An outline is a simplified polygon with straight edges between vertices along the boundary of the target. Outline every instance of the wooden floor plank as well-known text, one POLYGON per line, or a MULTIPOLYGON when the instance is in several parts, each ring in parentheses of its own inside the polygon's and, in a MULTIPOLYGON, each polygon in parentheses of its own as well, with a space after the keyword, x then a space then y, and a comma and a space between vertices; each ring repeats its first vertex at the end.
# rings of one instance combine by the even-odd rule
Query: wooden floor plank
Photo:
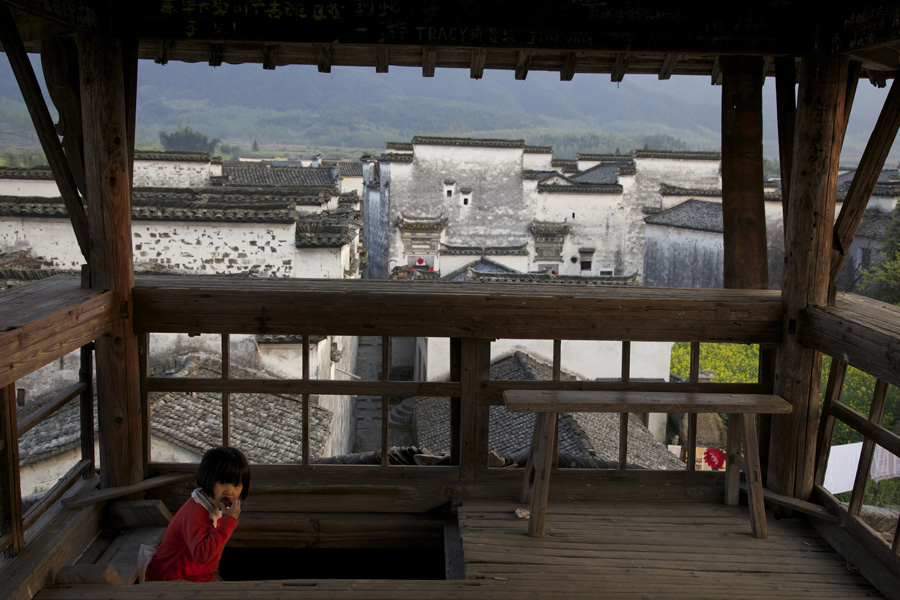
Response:
POLYGON ((555 503, 551 498, 544 537, 534 538, 527 535, 528 521, 514 516, 519 503, 505 500, 466 502, 457 509, 465 579, 449 581, 319 580, 227 582, 206 585, 177 582, 157 582, 132 586, 67 585, 41 591, 34 600, 184 600, 214 596, 218 600, 254 600, 258 598, 281 600, 457 600, 694 600, 831 599, 884 598, 879 592, 832 550, 803 519, 769 519, 769 539, 754 539, 747 522, 746 507, 704 503, 569 501, 555 503))

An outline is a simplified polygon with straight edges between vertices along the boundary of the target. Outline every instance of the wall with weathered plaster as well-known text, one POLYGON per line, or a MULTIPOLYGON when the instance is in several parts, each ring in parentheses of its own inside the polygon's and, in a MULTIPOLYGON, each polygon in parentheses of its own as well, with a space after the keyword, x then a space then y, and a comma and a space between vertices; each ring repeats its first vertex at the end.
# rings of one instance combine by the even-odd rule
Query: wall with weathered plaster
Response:
POLYGON ((39 197, 45 197, 50 198, 61 196, 58 187, 54 180, 33 179, 10 179, 0 178, 0 196, 39 197))
POLYGON ((134 160, 134 187, 207 187, 210 183, 210 162, 165 160, 134 160))
MULTIPOLYGON (((611 341, 593 341, 565 340, 561 343, 561 370, 585 380, 600 378, 621 378, 622 343, 611 341)), ((633 342, 631 346, 630 377, 635 378, 650 378, 668 381, 672 342, 633 342)), ((553 340, 517 340, 501 339, 491 343, 491 361, 520 350, 547 364, 553 364, 553 340)), ((428 338, 420 344, 420 354, 424 353, 427 346, 427 380, 438 381, 449 377, 449 338, 428 338)))
POLYGON ((132 225, 135 269, 140 271, 155 270, 180 273, 215 274, 250 272, 262 277, 281 277, 294 276, 295 250, 293 223, 210 223, 187 221, 134 221, 132 225))
POLYGON ((391 259, 405 265, 402 243, 396 224, 401 214, 407 218, 436 218, 442 216, 449 221, 441 239, 445 244, 463 246, 512 246, 528 242, 531 216, 525 206, 522 190, 522 167, 523 147, 491 147, 414 144, 415 159, 412 164, 402 163, 392 164, 390 174, 391 199, 390 224, 393 231, 390 254, 391 259))
POLYGON ((646 239, 644 255, 644 285, 651 286, 708 288, 722 288, 724 284, 724 251, 721 233, 646 224, 646 239))

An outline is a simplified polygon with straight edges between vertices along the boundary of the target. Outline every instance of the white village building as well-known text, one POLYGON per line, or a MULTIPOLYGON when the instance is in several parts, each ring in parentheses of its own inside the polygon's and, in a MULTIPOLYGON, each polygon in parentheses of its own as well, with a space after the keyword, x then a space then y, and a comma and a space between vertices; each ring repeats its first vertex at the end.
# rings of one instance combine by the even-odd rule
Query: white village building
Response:
MULTIPOLYGON (((387 143, 383 155, 364 163, 366 231, 370 265, 363 277, 470 279, 499 278, 535 283, 539 280, 578 285, 633 285, 641 283, 644 260, 645 208, 659 204, 661 186, 721 187, 719 154, 637 151, 630 155, 579 155, 575 161, 553 160, 551 147, 526 146, 522 140, 416 137, 409 143, 387 143)), ((622 344, 617 342, 591 343, 567 342, 561 350, 563 369, 583 379, 621 378, 622 344)), ((394 340, 393 366, 411 366, 417 380, 438 380, 449 375, 449 339, 394 340)), ((671 343, 633 343, 630 351, 631 377, 668 381, 671 343)), ((492 360, 518 351, 552 363, 552 340, 496 340, 492 345, 492 360)), ((664 418, 652 417, 649 425, 660 440, 664 435, 664 418)))
MULTIPOLYGON (((284 167, 269 163, 223 163, 204 153, 137 152, 135 159, 132 218, 135 270, 139 274, 193 275, 224 274, 252 277, 358 278, 367 261, 361 235, 363 223, 359 192, 362 170, 346 166, 284 167), (354 189, 342 193, 341 184, 354 189)), ((0 168, 0 282, 9 286, 56 274, 78 274, 83 261, 66 211, 49 169, 0 168)), ((222 434, 204 428, 205 414, 217 412, 221 398, 181 395, 176 403, 162 394, 151 398, 154 460, 198 460, 203 449, 220 442, 222 434)), ((233 399, 231 408, 244 416, 234 420, 250 427, 231 431, 236 444, 260 462, 292 462, 298 460, 301 435, 297 419, 268 414, 276 408, 286 415, 300 406, 297 398, 256 399, 252 395, 233 399), (268 407, 266 414, 254 409, 255 404, 268 407)), ((47 421, 22 437, 23 494, 39 493, 70 467, 68 453, 77 454, 77 410, 59 412, 59 419, 75 418, 75 423, 47 421)), ((236 336, 231 336, 231 371, 263 372, 270 377, 300 377, 303 360, 301 340, 280 336, 236 336)), ((318 458, 351 453, 355 436, 355 397, 333 395, 312 400, 311 457, 318 458)), ((162 373, 202 373, 216 377, 210 357, 219 355, 219 337, 153 334, 150 340, 152 356, 170 356, 168 365, 151 365, 151 370, 162 373)), ((310 338, 310 377, 343 379, 356 372, 356 337, 331 336, 310 338)), ((40 406, 43 397, 77 379, 79 360, 77 353, 20 381, 28 405, 40 406)))

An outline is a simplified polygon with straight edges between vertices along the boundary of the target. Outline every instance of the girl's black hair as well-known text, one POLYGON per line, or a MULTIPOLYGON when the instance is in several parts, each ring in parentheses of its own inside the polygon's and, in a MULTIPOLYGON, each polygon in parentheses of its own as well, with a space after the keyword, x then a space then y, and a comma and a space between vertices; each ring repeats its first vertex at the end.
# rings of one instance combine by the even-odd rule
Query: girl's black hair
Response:
POLYGON ((238 485, 242 484, 241 500, 245 500, 249 492, 250 482, 250 473, 249 464, 243 453, 236 448, 221 446, 207 451, 201 460, 196 476, 197 482, 203 492, 213 498, 213 487, 217 483, 238 485))

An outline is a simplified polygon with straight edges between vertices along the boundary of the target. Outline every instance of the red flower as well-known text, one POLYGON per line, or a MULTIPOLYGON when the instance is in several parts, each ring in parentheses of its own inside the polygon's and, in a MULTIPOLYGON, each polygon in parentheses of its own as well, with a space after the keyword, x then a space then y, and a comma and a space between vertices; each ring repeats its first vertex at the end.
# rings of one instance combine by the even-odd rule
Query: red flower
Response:
POLYGON ((715 448, 707 448, 705 451, 703 456, 704 460, 709 467, 714 470, 719 470, 723 468, 726 460, 726 456, 724 452, 715 448))

